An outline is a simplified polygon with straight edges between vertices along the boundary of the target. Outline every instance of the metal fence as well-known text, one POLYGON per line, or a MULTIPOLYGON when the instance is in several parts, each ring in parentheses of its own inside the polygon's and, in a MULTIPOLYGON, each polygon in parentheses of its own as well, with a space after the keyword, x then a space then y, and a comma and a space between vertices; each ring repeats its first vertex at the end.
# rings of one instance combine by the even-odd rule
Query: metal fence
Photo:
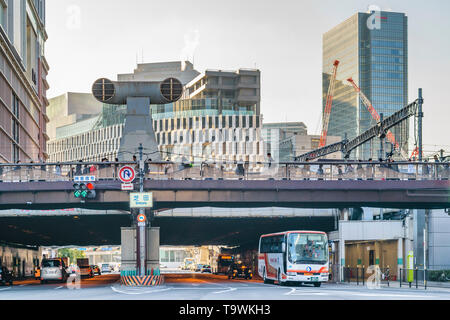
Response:
POLYGON ((351 283, 355 283, 358 285, 365 285, 371 278, 375 277, 379 277, 380 282, 388 285, 389 286, 392 281, 396 281, 398 277, 397 276, 390 267, 382 268, 378 268, 379 272, 378 275, 374 268, 370 268, 364 267, 343 267, 343 282, 351 283))
MULTIPOLYGON (((430 163, 408 162, 383 163, 375 162, 342 162, 271 163, 227 162, 205 162, 196 164, 167 162, 145 162, 144 169, 145 179, 164 180, 297 180, 312 181, 373 180, 379 181, 386 180, 449 180, 449 163, 430 163)), ((72 162, 70 163, 58 163, 0 164, 0 182, 66 181, 71 181, 76 176, 95 176, 97 180, 118 180, 118 171, 125 165, 133 166, 138 172, 138 162, 72 162)))

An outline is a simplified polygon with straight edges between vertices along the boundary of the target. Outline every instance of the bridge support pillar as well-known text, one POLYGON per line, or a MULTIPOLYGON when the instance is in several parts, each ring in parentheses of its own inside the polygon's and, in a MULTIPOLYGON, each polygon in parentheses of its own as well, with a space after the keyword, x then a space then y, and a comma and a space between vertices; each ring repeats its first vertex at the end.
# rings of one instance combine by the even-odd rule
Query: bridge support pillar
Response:
POLYGON ((127 161, 131 159, 131 156, 137 152, 137 147, 141 143, 146 150, 146 152, 151 154, 151 159, 154 161, 161 161, 161 156, 159 152, 158 145, 156 141, 152 120, 150 113, 150 99, 140 97, 136 98, 130 96, 127 100, 127 113, 125 119, 125 124, 119 150, 118 157, 120 161, 127 161))
POLYGON ((162 284, 164 280, 160 273, 159 257, 160 237, 160 228, 146 228, 146 240, 145 275, 141 276, 137 267, 139 264, 138 258, 137 231, 136 227, 123 227, 121 230, 121 242, 122 246, 121 259, 121 280, 122 284, 130 286, 152 286, 162 284))

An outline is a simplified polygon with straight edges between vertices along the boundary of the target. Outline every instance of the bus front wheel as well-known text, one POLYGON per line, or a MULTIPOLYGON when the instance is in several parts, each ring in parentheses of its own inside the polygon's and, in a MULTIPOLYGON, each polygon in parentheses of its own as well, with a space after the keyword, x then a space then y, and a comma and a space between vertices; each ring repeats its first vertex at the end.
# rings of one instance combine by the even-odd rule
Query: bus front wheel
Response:
POLYGON ((314 287, 320 287, 321 285, 321 283, 319 282, 315 282, 314 285, 314 287))
POLYGON ((272 284, 275 282, 272 280, 270 280, 266 278, 266 271, 264 267, 263 275, 263 279, 265 284, 272 284))

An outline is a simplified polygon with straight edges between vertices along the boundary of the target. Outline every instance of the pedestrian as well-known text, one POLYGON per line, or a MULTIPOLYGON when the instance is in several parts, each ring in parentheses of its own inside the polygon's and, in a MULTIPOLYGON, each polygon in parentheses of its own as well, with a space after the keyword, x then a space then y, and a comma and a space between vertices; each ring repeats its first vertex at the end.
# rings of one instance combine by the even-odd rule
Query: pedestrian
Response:
POLYGON ((76 166, 75 171, 75 175, 78 176, 82 175, 82 162, 84 161, 80 160, 79 160, 77 165, 76 166))
POLYGON ((267 155, 268 167, 271 168, 272 164, 274 161, 273 157, 272 159, 272 155, 271 153, 267 153, 267 155))
POLYGON ((55 167, 55 174, 59 176, 61 176, 61 165, 59 161, 55 167))
POLYGON ((323 168, 323 164, 320 164, 317 172, 318 178, 318 180, 323 180, 324 171, 323 168))
POLYGON ((372 158, 369 158, 368 162, 370 163, 368 165, 367 163, 366 170, 366 179, 369 180, 373 180, 373 168, 374 170, 373 166, 372 162, 373 162, 372 158))
POLYGON ((310 159, 306 159, 305 161, 306 163, 303 167, 302 171, 303 173, 304 180, 310 180, 309 175, 310 177, 310 165, 308 164, 309 160, 310 159))
POLYGON ((441 172, 439 163, 440 163, 439 159, 437 155, 434 155, 435 169, 435 179, 439 179, 440 178, 440 174, 441 172))
POLYGON ((338 165, 338 180, 342 180, 343 173, 342 166, 340 165, 338 165))
POLYGON ((415 180, 415 167, 413 163, 412 164, 412 160, 411 158, 407 161, 409 162, 408 167, 408 180, 415 180))
POLYGON ((362 161, 360 158, 358 161, 357 169, 356 167, 357 175, 357 180, 362 180, 362 179, 364 175, 364 170, 362 165, 362 161))
POLYGON ((347 175, 348 180, 352 180, 354 170, 351 164, 349 164, 351 163, 347 164, 345 171, 346 177, 347 175))

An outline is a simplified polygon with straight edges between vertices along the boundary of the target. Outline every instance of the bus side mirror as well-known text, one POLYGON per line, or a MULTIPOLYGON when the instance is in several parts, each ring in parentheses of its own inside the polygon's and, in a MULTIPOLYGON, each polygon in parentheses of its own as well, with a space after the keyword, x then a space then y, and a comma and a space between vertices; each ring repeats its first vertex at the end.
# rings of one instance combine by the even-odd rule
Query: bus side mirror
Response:
POLYGON ((284 243, 282 243, 282 248, 281 248, 283 253, 287 252, 286 251, 286 244, 284 243))

